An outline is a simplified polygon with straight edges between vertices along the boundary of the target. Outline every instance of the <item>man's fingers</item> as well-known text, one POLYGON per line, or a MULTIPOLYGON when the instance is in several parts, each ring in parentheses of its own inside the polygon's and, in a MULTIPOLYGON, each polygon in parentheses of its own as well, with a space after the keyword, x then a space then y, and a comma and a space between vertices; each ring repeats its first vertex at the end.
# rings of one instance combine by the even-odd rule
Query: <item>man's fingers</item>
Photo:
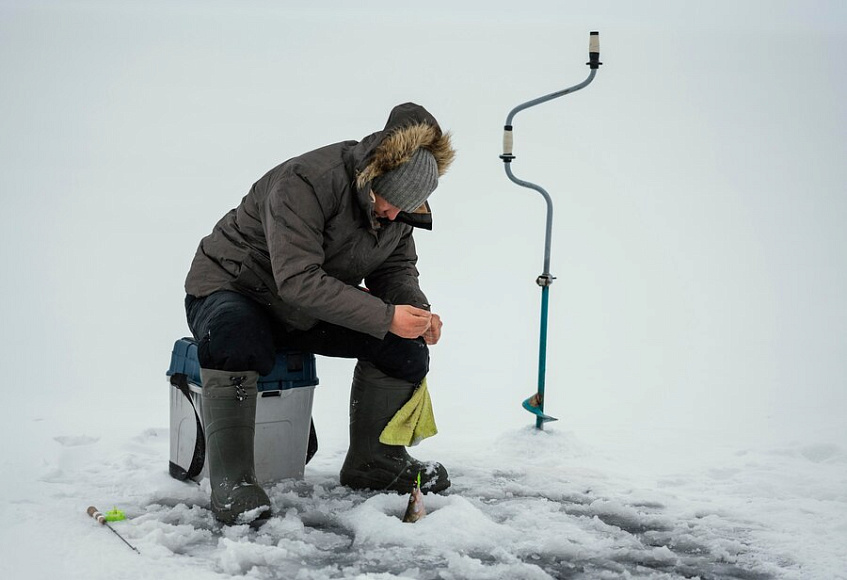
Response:
POLYGON ((440 339, 443 324, 440 318, 437 314, 432 314, 429 328, 426 331, 423 336, 425 342, 429 345, 434 345, 438 343, 440 339))
POLYGON ((432 328, 433 323, 439 323, 437 315, 433 317, 432 312, 409 305, 397 305, 395 309, 395 316, 391 326, 392 332, 404 338, 416 338, 425 334, 432 328))
POLYGON ((397 307, 403 310, 407 314, 411 316, 427 318, 428 320, 432 316, 431 312, 409 305, 401 305, 397 307))

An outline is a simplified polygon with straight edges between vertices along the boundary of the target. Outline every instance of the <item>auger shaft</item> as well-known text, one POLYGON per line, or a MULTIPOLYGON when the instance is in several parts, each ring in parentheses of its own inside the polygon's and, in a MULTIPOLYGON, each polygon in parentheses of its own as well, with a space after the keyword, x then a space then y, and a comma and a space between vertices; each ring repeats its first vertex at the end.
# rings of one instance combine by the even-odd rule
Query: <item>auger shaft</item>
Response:
POLYGON ((504 126, 503 143, 503 153, 500 157, 504 163, 505 171, 509 179, 518 185, 535 190, 543 196, 547 206, 543 271, 536 281, 542 291, 537 392, 523 402, 523 407, 536 415, 536 429, 543 429, 543 424, 557 419, 544 413, 544 399, 546 368, 547 326, 549 295, 549 288, 555 278, 550 272, 550 262, 553 216, 553 207, 552 198, 545 189, 538 185, 518 178, 512 173, 511 164, 515 157, 513 153, 514 138, 513 133, 513 119, 518 112, 579 90, 585 87, 592 82, 601 63, 599 59, 599 32, 590 32, 589 59, 590 74, 582 83, 520 104, 509 112, 504 126))

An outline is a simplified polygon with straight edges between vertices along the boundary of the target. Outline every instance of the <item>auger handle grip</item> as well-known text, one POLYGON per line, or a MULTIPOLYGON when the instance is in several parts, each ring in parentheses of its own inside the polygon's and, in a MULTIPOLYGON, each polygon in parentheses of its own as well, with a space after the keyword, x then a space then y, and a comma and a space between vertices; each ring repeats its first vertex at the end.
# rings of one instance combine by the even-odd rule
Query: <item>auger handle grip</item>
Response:
POLYGON ((585 64, 590 66, 591 69, 598 69, 602 63, 599 61, 600 53, 599 32, 597 31, 590 32, 589 45, 589 62, 585 64))

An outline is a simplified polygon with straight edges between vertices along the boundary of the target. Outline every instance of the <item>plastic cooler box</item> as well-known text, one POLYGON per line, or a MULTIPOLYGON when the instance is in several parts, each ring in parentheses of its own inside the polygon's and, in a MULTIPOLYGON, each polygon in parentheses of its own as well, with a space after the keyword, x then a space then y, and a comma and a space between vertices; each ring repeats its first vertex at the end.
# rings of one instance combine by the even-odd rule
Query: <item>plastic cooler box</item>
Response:
MULTIPOLYGON (((259 377, 254 452, 256 477, 262 484, 288 478, 303 478, 310 428, 314 388, 318 383, 314 354, 291 350, 278 353, 275 366, 270 374, 259 377)), ((198 481, 209 474, 206 459, 202 404, 202 384, 196 342, 188 337, 175 341, 168 375, 170 384, 170 474, 179 480, 192 479, 198 481)))

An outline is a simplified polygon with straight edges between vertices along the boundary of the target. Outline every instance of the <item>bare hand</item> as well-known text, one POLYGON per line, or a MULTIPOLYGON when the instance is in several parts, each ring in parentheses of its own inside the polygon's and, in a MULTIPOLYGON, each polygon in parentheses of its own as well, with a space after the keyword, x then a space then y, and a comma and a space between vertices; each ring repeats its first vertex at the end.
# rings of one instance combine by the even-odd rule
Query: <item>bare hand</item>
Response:
POLYGON ((389 330, 392 333, 403 338, 412 339, 422 336, 429 329, 432 316, 430 312, 425 310, 408 305, 395 305, 394 315, 389 330))
POLYGON ((427 345, 436 345, 440 339, 441 331, 443 324, 439 315, 433 313, 431 316, 431 321, 429 329, 422 335, 427 345))

